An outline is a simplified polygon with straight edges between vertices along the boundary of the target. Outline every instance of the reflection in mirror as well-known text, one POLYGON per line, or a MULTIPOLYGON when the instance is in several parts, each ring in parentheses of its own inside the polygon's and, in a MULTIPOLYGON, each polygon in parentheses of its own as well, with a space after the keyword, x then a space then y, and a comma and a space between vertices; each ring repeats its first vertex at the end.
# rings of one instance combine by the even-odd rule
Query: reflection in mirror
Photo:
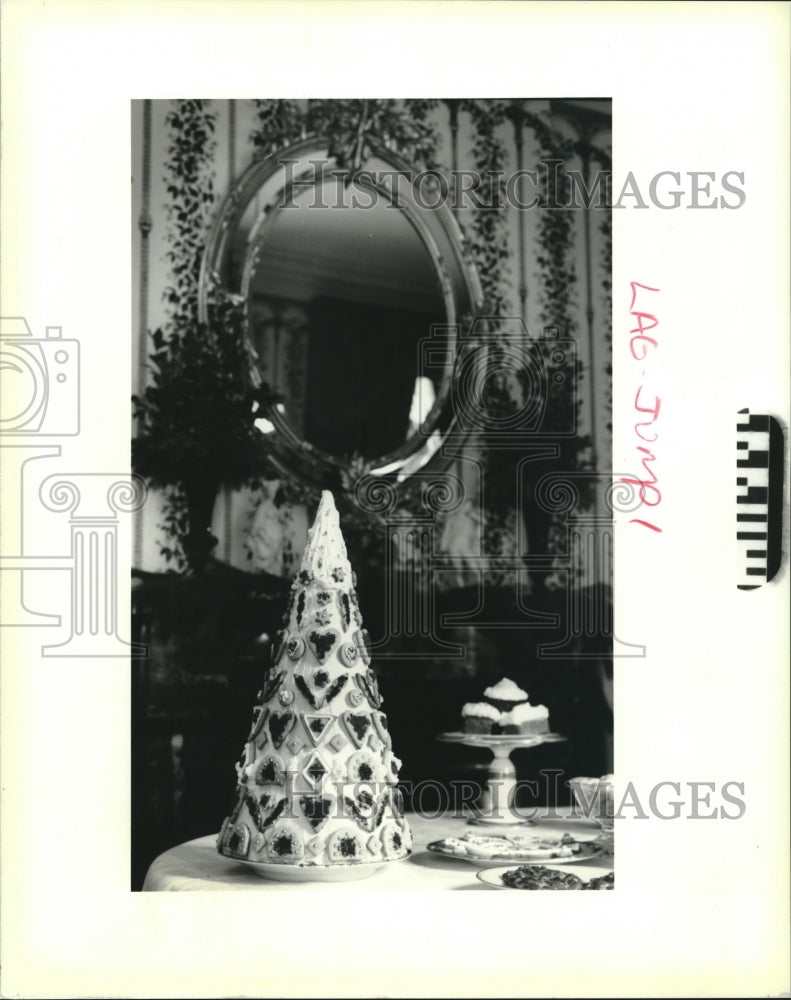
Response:
POLYGON ((366 188, 364 202, 356 185, 342 186, 332 177, 322 185, 295 193, 288 207, 277 208, 267 214, 253 236, 254 253, 248 255, 247 294, 249 334, 258 357, 261 377, 285 397, 285 418, 298 436, 326 453, 346 460, 355 453, 371 461, 400 447, 416 429, 410 418, 420 409, 424 418, 437 393, 442 367, 420 368, 420 342, 429 336, 432 324, 446 322, 445 302, 434 265, 427 248, 408 218, 381 193, 366 188))
POLYGON ((354 466, 394 475, 399 480, 421 468, 436 454, 456 418, 451 399, 452 374, 459 344, 459 323, 481 306, 480 286, 463 237, 452 212, 442 200, 433 209, 418 201, 408 177, 411 167, 373 141, 359 171, 342 170, 322 139, 312 137, 254 162, 227 197, 210 234, 200 279, 200 316, 207 317, 210 297, 217 291, 244 303, 248 340, 255 355, 253 382, 266 384, 282 402, 269 401, 256 426, 272 436, 272 462, 281 474, 314 488, 338 483, 338 474, 354 466))

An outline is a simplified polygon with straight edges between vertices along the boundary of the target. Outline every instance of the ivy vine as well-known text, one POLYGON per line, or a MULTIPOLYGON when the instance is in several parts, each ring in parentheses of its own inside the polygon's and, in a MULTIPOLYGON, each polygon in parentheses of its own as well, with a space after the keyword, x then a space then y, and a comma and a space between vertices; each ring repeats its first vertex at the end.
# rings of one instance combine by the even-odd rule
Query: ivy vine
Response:
POLYGON ((248 377, 250 362, 237 303, 216 300, 211 303, 211 323, 200 323, 198 306, 199 280, 206 237, 215 210, 214 169, 216 115, 209 100, 175 100, 167 115, 168 145, 164 167, 167 198, 165 205, 167 253, 172 282, 165 290, 168 319, 163 327, 152 332, 148 383, 140 396, 132 397, 138 430, 131 447, 134 468, 163 490, 164 505, 159 548, 166 561, 180 570, 186 569, 188 554, 198 552, 197 537, 210 549, 207 522, 213 497, 210 492, 222 482, 240 482, 252 475, 263 458, 261 442, 252 425, 253 392, 248 377))
MULTIPOLYGON (((199 277, 206 236, 214 209, 214 164, 216 115, 209 100, 174 100, 165 120, 170 135, 165 165, 167 237, 169 247, 164 257, 169 262, 172 282, 164 291, 170 319, 170 337, 188 340, 197 327, 199 277)), ((182 543, 189 529, 188 505, 181 482, 164 483, 163 477, 157 477, 164 490, 163 521, 159 526, 166 540, 158 542, 161 554, 181 571, 187 566, 182 543)), ((146 419, 137 399, 135 415, 139 423, 135 449, 138 454, 146 434, 146 419)), ((165 336, 161 330, 152 334, 155 353, 161 351, 165 336)))
POLYGON ((256 159, 264 157, 302 138, 304 134, 304 114, 297 102, 286 100, 256 99, 252 101, 256 114, 257 126, 250 134, 250 140, 254 146, 256 159))
MULTIPOLYGON (((474 208, 470 228, 469 245, 479 277, 483 298, 482 313, 488 317, 505 318, 508 307, 510 282, 508 272, 511 255, 508 241, 506 188, 507 146, 498 133, 507 120, 509 104, 502 100, 463 100, 459 109, 468 114, 473 127, 472 164, 485 186, 481 194, 483 203, 493 208, 474 208)), ((483 467, 484 496, 483 539, 484 549, 490 556, 489 582, 513 582, 497 565, 497 557, 509 554, 516 539, 513 452, 489 448, 480 457, 483 467)), ((514 394, 516 388, 499 369, 506 370, 498 362, 498 356, 505 346, 495 342, 487 359, 489 374, 486 380, 486 411, 490 417, 503 417, 519 407, 514 394)), ((489 332, 497 339, 497 324, 493 323, 489 332)))
POLYGON ((177 100, 165 119, 170 135, 165 167, 165 181, 168 198, 165 207, 169 248, 165 256, 170 265, 173 284, 165 289, 165 294, 172 322, 181 330, 197 323, 198 311, 198 284, 205 239, 213 217, 215 201, 214 184, 214 166, 216 114, 207 100, 177 100))
POLYGON ((335 156, 340 167, 356 167, 371 151, 370 143, 372 138, 412 163, 429 169, 436 168, 437 133, 428 116, 438 102, 431 100, 398 101, 394 100, 317 100, 308 102, 306 121, 308 131, 320 134, 328 139, 330 155, 335 156))
POLYGON ((561 337, 572 336, 577 328, 573 313, 577 276, 573 257, 574 237, 574 216, 571 209, 560 207, 568 203, 570 196, 570 181, 565 166, 574 153, 573 142, 548 125, 540 115, 526 110, 524 117, 525 123, 533 132, 538 143, 546 177, 547 203, 542 206, 538 229, 539 251, 537 258, 539 269, 539 283, 542 307, 540 318, 545 327, 555 327, 561 337))
MULTIPOLYGON (((571 184, 567 171, 569 163, 575 154, 575 142, 550 124, 539 114, 525 109, 523 123, 534 134, 538 147, 546 194, 545 202, 539 206, 537 270, 541 320, 544 335, 539 341, 547 378, 547 401, 542 430, 546 433, 557 432, 558 459, 530 463, 527 469, 526 494, 531 498, 539 478, 549 471, 574 472, 590 469, 589 436, 565 436, 563 432, 577 423, 580 409, 579 390, 582 379, 582 367, 577 350, 563 350, 564 361, 556 362, 558 342, 573 340, 578 330, 577 276, 575 258, 575 223, 579 214, 566 207, 570 202, 571 184), (563 390, 557 391, 553 379, 558 380, 563 390)), ((524 509, 533 550, 564 556, 568 550, 566 515, 545 513, 532 503, 524 509)), ((580 489, 580 500, 583 506, 591 502, 593 494, 591 485, 580 489)))
POLYGON ((509 284, 507 270, 510 255, 505 207, 506 203, 506 182, 503 178, 508 157, 505 144, 496 132, 506 120, 508 103, 500 100, 464 100, 461 106, 470 116, 474 125, 473 158, 475 168, 480 178, 495 178, 485 196, 487 203, 498 207, 492 210, 476 209, 472 221, 473 235, 470 241, 470 246, 477 268, 484 300, 483 312, 492 316, 503 316, 506 310, 508 298, 506 290, 509 284))
MULTIPOLYGON (((612 209, 609 203, 607 209, 603 211, 599 229, 602 239, 601 264, 601 284, 604 295, 605 316, 603 325, 605 341, 609 349, 608 353, 611 360, 612 354, 612 265, 613 259, 612 236, 612 209)), ((611 174, 612 164, 610 154, 595 146, 591 150, 591 160, 598 164, 601 170, 611 174)), ((608 412, 612 411, 612 364, 610 359, 605 367, 608 412)), ((606 424, 608 431, 612 431, 611 418, 606 424)))

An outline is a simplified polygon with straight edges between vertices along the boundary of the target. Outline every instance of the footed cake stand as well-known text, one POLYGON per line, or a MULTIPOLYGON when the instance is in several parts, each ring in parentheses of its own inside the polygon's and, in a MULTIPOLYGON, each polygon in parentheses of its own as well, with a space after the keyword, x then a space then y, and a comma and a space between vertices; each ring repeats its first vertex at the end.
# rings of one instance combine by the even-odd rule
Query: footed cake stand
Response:
POLYGON ((566 741, 566 737, 553 733, 522 735, 497 735, 454 732, 441 734, 436 737, 441 742, 457 743, 472 747, 486 747, 493 753, 493 759, 489 767, 487 783, 481 803, 483 812, 468 821, 474 825, 532 825, 534 821, 520 816, 512 810, 509 801, 513 804, 516 785, 516 769, 510 758, 512 751, 518 748, 529 748, 547 743, 566 741))

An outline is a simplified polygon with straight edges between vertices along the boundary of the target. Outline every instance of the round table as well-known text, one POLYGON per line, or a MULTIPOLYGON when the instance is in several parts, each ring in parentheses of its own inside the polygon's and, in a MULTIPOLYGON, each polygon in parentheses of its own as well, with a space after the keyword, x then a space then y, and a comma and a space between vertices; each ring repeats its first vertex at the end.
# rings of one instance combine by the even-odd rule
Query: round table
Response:
MULTIPOLYGON (((471 830, 481 833, 481 827, 471 827, 465 819, 450 815, 429 818, 409 813, 408 818, 413 834, 413 852, 405 861, 384 864, 371 877, 359 880, 322 883, 312 882, 281 882, 260 877, 244 864, 225 858, 216 851, 216 833, 172 847, 154 860, 145 878, 143 891, 273 891, 284 890, 335 891, 352 889, 357 891, 402 890, 451 890, 488 889, 475 876, 482 868, 503 866, 503 861, 467 862, 429 852, 425 847, 429 842, 448 837, 459 837, 471 830)), ((569 809, 560 808, 536 816, 536 825, 531 828, 515 825, 512 830, 523 835, 531 829, 537 835, 555 838, 569 833, 579 840, 594 840, 600 831, 596 823, 568 815, 569 809)), ((613 869, 613 857, 609 855, 567 865, 570 871, 585 866, 613 869)))

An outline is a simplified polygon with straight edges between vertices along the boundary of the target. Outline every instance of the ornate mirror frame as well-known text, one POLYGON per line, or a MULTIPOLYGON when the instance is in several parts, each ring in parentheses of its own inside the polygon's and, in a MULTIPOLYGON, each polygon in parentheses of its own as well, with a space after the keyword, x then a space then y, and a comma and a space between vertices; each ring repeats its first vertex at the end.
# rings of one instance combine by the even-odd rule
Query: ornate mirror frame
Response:
MULTIPOLYGON (((376 192, 392 204, 398 204, 430 255, 445 306, 445 327, 431 332, 437 336, 437 355, 444 350, 443 372, 434 403, 422 424, 401 446, 367 465, 379 475, 397 475, 406 462, 420 451, 435 432, 446 435, 456 422, 451 405, 452 379, 459 347, 458 324, 481 309, 481 288, 468 245, 445 198, 433 209, 417 202, 410 179, 421 173, 384 146, 367 139, 368 156, 357 171, 342 166, 323 138, 312 136, 253 162, 224 199, 208 237, 199 280, 199 312, 202 322, 210 322, 209 303, 218 293, 244 303, 245 328, 248 322, 249 286, 256 267, 267 222, 294 192, 305 189, 307 179, 321 182, 331 176, 336 184, 338 172, 348 173, 351 182, 365 174, 365 188, 376 192), (259 216, 250 228, 243 265, 236 275, 231 274, 231 257, 242 221, 256 197, 260 202, 259 216), (392 198, 395 172, 401 179, 392 198), (390 186, 382 181, 389 176, 390 186)), ((263 414, 274 427, 272 461, 279 472, 294 476, 304 484, 314 487, 338 481, 339 473, 347 467, 349 460, 326 453, 298 436, 273 400, 263 414)), ((261 385, 261 374, 254 368, 251 374, 254 384, 261 385)), ((256 356, 248 335, 252 357, 256 356)))

